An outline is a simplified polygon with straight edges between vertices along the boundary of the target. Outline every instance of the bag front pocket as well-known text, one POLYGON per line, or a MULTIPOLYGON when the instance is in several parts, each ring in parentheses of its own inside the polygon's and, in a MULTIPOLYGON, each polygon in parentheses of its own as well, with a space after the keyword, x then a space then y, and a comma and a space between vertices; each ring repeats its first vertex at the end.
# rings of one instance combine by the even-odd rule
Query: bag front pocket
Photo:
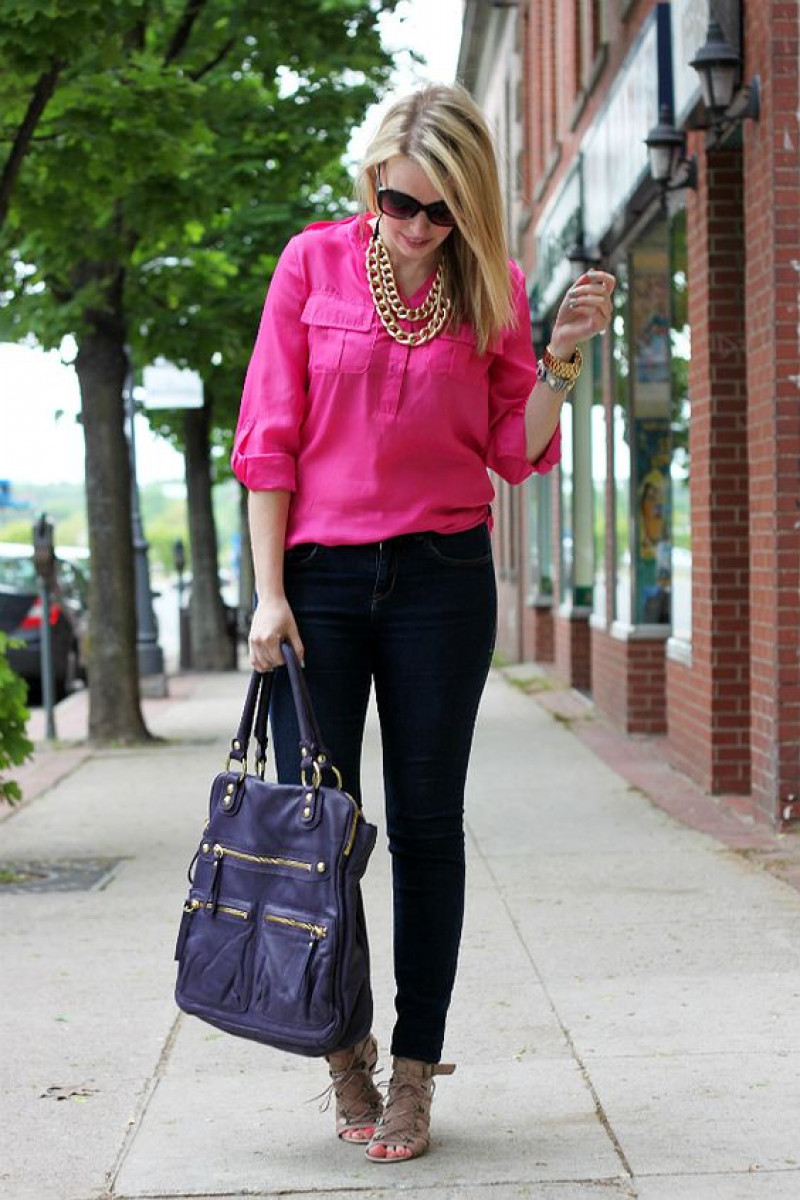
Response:
POLYGON ((321 923, 306 915, 269 910, 264 913, 260 926, 256 954, 253 996, 254 1005, 268 1018, 283 1026, 303 1025, 318 1028, 328 1025, 334 1016, 332 998, 334 950, 334 931, 331 923, 321 923))
POLYGON ((250 903, 222 898, 215 905, 198 898, 191 898, 185 906, 178 957, 180 961, 177 988, 179 996, 196 1003, 232 1012, 242 1012, 249 1005, 252 970, 252 942, 254 927, 250 903))

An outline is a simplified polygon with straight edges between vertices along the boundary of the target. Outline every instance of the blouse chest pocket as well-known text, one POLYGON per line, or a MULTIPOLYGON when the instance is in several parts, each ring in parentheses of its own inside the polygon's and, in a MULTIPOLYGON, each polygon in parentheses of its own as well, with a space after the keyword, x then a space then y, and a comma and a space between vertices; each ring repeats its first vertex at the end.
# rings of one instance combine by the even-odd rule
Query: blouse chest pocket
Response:
POLYGON ((459 330, 449 330, 426 344, 427 354, 426 368, 436 375, 465 380, 477 369, 480 363, 476 347, 476 336, 468 326, 464 325, 459 330))
POLYGON ((325 293, 312 293, 308 298, 300 318, 308 329, 309 355, 309 369, 311 373, 363 373, 367 371, 371 361, 376 331, 371 307, 325 293))

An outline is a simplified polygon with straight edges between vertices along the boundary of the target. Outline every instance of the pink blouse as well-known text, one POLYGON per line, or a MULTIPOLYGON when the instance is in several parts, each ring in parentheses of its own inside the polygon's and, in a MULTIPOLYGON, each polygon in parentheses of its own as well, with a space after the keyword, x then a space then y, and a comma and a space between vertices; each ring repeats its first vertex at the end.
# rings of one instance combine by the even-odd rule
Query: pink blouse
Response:
MULTIPOLYGON (((301 543, 360 544, 418 531, 459 532, 486 520, 494 494, 487 467, 514 485, 535 472, 548 472, 560 459, 560 429, 534 465, 525 458, 524 410, 535 381, 536 359, 531 345, 530 320, 523 273, 510 262, 517 321, 483 357, 477 353, 475 334, 466 323, 417 348, 402 346, 385 331, 375 310, 366 279, 365 253, 370 233, 366 213, 340 221, 313 224, 289 241, 274 270, 245 384, 231 462, 236 477, 250 490, 291 490, 286 547, 301 543)), ((431 279, 406 300, 412 306, 422 303, 431 279)))

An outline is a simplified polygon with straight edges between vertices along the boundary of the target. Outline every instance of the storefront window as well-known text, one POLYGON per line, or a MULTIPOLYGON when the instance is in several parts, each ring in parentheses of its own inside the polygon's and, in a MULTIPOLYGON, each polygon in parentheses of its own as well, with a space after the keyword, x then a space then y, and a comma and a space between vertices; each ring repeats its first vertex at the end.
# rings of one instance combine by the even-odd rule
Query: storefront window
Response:
POLYGON ((561 533, 560 578, 560 599, 562 603, 572 599, 574 555, 573 497, 574 456, 573 421, 573 413, 571 401, 567 401, 562 406, 560 423, 562 443, 562 453, 559 472, 560 490, 560 525, 561 533))
POLYGON ((688 319, 688 274, 685 209, 681 209, 672 217, 670 231, 671 273, 671 353, 672 409, 671 421, 672 441, 671 479, 672 483, 672 636, 687 640, 691 640, 692 564, 689 472, 690 462, 689 425, 691 409, 688 384, 691 349, 691 331, 688 319))
POLYGON ((614 525, 614 619, 629 624, 631 616, 630 498, 631 476, 631 462, 629 432, 629 353, 628 349, 629 323, 628 303, 629 297, 627 263, 621 262, 615 265, 616 285, 613 295, 614 313, 612 324, 612 357, 614 392, 613 417, 614 525))
POLYGON ((591 442, 592 510, 593 569, 594 579, 592 598, 594 613, 605 620, 607 596, 606 571, 606 494, 607 472, 607 424, 603 393, 602 362, 602 340, 596 337, 592 343, 592 371, 591 442))
POLYGON ((633 420, 631 431, 632 466, 634 481, 635 520, 631 542, 635 623, 670 624, 671 583, 671 423, 672 419, 670 257, 668 222, 659 218, 630 250, 630 378, 633 420))

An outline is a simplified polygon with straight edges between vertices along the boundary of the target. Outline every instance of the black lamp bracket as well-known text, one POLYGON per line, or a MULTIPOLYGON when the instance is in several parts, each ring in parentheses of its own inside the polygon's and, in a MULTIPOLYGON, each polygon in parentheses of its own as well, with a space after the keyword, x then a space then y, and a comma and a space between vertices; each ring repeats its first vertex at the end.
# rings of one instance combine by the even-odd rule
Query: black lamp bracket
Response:
POLYGON ((761 105, 761 78, 757 75, 749 83, 740 87, 726 110, 707 126, 706 149, 716 148, 734 126, 748 120, 759 121, 761 105))

